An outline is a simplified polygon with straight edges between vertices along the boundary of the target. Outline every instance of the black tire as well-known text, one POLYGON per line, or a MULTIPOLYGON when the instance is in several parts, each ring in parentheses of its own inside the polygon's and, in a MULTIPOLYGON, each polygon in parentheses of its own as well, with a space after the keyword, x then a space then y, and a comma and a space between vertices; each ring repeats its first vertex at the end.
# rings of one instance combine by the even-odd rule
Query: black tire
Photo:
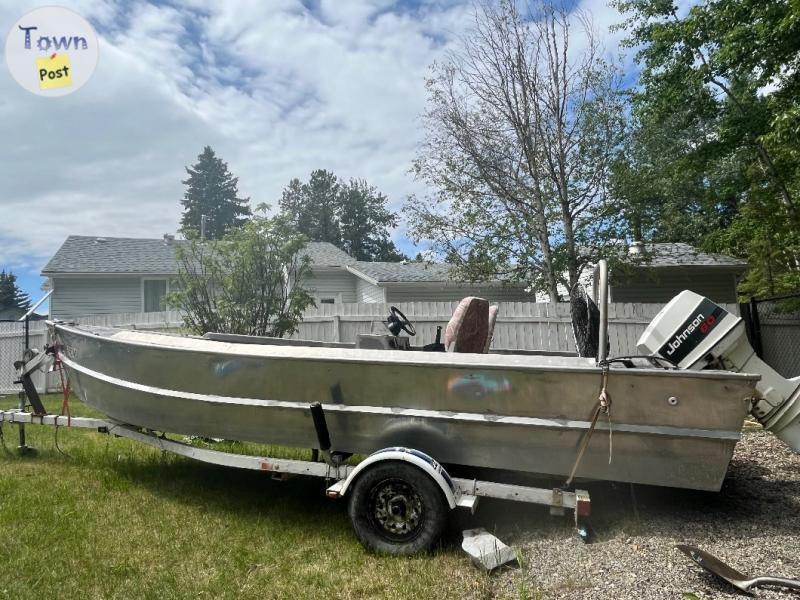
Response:
POLYGON ((378 464, 368 469, 357 478, 349 495, 348 512, 357 537, 366 549, 380 553, 396 555, 412 555, 429 549, 439 540, 445 527, 450 509, 442 491, 432 477, 413 465, 398 460, 378 464))

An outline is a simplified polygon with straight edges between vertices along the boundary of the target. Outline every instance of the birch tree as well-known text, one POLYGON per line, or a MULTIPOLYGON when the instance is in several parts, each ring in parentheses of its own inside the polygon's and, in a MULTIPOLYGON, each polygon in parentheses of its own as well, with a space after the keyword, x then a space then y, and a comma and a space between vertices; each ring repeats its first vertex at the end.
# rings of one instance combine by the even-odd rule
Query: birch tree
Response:
POLYGON ((607 195, 608 170, 624 129, 623 103, 618 92, 618 70, 607 60, 587 14, 545 1, 530 2, 522 11, 514 1, 502 0, 498 4, 484 3, 476 6, 473 26, 441 64, 434 64, 428 83, 428 108, 422 117, 425 135, 412 170, 432 191, 427 197, 411 197, 404 208, 414 241, 426 241, 456 264, 460 278, 475 281, 498 277, 527 282, 554 300, 559 299, 559 283, 572 290, 585 267, 615 245, 619 212, 607 195))

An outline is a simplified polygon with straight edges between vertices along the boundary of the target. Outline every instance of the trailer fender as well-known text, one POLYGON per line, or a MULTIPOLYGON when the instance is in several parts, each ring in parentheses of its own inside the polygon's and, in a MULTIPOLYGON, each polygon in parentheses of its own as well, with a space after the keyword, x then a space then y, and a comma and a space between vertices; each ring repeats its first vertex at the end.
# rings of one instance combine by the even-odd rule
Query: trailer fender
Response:
POLYGON ((339 481, 327 489, 326 493, 329 497, 336 498, 343 497, 352 483, 357 479, 360 474, 375 464, 385 461, 401 461, 410 463, 419 468, 434 480, 442 491, 451 510, 456 507, 461 493, 460 489, 455 486, 447 472, 435 459, 424 453, 414 449, 402 447, 390 447, 375 452, 358 464, 355 468, 346 478, 339 481))

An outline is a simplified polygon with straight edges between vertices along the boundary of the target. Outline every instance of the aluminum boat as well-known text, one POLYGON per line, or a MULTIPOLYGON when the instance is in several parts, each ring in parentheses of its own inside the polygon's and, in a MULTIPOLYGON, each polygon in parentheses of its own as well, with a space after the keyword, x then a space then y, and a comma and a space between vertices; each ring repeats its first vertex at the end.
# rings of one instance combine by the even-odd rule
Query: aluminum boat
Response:
POLYGON ((687 290, 671 301, 648 326, 637 347, 645 359, 604 357, 607 302, 600 298, 600 356, 596 359, 531 352, 489 352, 485 300, 471 299, 448 326, 447 347, 411 348, 408 337, 398 337, 401 328, 413 333, 413 325, 400 313, 390 315, 388 335, 364 336, 355 345, 215 334, 198 337, 50 323, 57 353, 79 398, 117 422, 151 430, 307 448, 320 448, 310 409, 311 403, 321 403, 335 452, 367 454, 397 445, 425 452, 441 463, 564 476, 708 490, 719 490, 746 417, 750 413, 798 452, 800 439, 800 381, 783 379, 755 356, 745 336, 741 318, 687 290))
MULTIPOLYGON (((530 355, 425 353, 413 351, 293 346, 263 343, 238 343, 152 333, 101 330, 56 324, 52 325, 74 390, 82 400, 118 421, 160 431, 311 448, 318 444, 308 408, 311 402, 323 403, 334 448, 342 452, 369 453, 390 446, 409 446, 427 453, 441 462, 567 476, 583 436, 589 429, 603 373, 593 359, 530 355)), ((758 376, 723 372, 611 367, 606 388, 613 403, 609 415, 601 417, 576 474, 581 477, 710 490, 719 490, 753 395, 758 376)))

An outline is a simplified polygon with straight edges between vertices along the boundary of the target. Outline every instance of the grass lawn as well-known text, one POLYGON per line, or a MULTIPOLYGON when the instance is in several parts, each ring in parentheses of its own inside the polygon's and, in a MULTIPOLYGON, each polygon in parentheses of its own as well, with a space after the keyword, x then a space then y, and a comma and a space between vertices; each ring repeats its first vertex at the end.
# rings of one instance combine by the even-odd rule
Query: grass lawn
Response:
MULTIPOLYGON (((58 429, 58 444, 66 456, 57 451, 53 427, 27 426, 28 443, 38 451, 34 456, 17 456, 17 426, 3 425, 5 448, 0 448, 0 560, 5 574, 0 582, 0 598, 170 598, 181 597, 236 598, 452 598, 493 596, 492 579, 473 568, 460 550, 457 537, 432 554, 413 558, 378 557, 364 551, 352 532, 344 501, 331 501, 324 496, 322 479, 297 477, 286 482, 273 481, 263 473, 218 467, 166 454, 145 445, 86 430, 58 429)), ((71 412, 76 416, 99 416, 74 398, 71 412)), ((48 412, 59 412, 60 396, 44 397, 48 412)), ((1 408, 16 407, 16 397, 0 397, 1 408)))

